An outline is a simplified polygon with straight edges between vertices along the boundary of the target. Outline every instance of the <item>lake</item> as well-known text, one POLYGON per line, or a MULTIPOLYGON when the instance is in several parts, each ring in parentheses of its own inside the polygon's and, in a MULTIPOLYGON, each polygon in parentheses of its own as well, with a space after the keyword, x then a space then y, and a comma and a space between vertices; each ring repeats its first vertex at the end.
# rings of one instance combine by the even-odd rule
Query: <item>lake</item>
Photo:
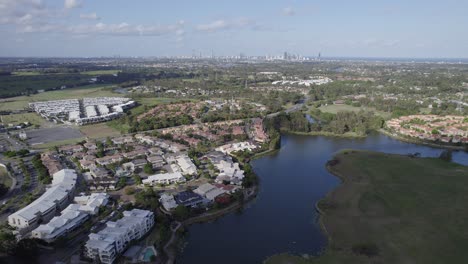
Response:
MULTIPOLYGON (((282 146, 280 151, 272 155, 263 157, 252 162, 252 166, 260 179, 260 190, 257 198, 246 205, 243 211, 229 214, 209 223, 195 224, 189 227, 186 239, 186 246, 177 259, 177 263, 187 264, 192 263, 260 263, 268 257, 278 253, 289 252, 295 254, 303 254, 316 255, 326 246, 327 240, 320 230, 317 221, 318 215, 314 207, 315 203, 339 184, 339 180, 328 172, 325 168, 325 164, 337 151, 347 148, 371 150, 389 153, 404 154, 419 152, 424 157, 436 157, 441 153, 442 149, 402 142, 381 134, 376 133, 362 139, 337 138, 320 136, 305 136, 287 135, 282 137, 282 146)), ((453 153, 453 161, 468 165, 468 153, 459 151, 453 153)))

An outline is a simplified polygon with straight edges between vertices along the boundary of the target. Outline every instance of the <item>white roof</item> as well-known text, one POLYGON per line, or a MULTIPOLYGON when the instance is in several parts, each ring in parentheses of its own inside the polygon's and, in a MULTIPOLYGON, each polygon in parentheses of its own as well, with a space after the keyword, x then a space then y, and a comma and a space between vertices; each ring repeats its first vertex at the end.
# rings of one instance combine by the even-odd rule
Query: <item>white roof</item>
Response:
POLYGON ((150 211, 138 209, 134 209, 131 211, 124 211, 123 213, 124 217, 120 219, 115 222, 109 221, 106 223, 107 227, 97 233, 92 233, 89 235, 89 239, 86 243, 86 247, 91 248, 96 248, 102 250, 108 250, 118 238, 127 234, 129 230, 140 224, 146 220, 146 217, 154 214, 150 211))
POLYGON ((210 191, 217 188, 215 186, 209 183, 206 183, 199 186, 199 187, 194 190, 194 192, 200 195, 204 196, 210 191))
POLYGON ((79 205, 79 210, 93 214, 99 207, 107 204, 109 197, 109 195, 105 193, 92 193, 91 195, 87 196, 78 196, 74 198, 74 202, 75 202, 79 205))
POLYGON ((76 182, 77 176, 75 170, 64 169, 54 174, 52 184, 50 188, 46 190, 46 192, 37 199, 27 206, 23 208, 8 217, 19 217, 29 221, 33 220, 38 214, 42 214, 47 211, 56 206, 56 202, 61 201, 67 197, 69 192, 74 189, 76 182))
POLYGON ((148 177, 149 178, 143 180, 143 183, 150 183, 154 181, 176 180, 185 180, 184 176, 179 172, 175 172, 173 173, 169 173, 152 175, 148 177))
POLYGON ((48 239, 49 238, 53 238, 62 233, 66 230, 74 227, 84 218, 88 216, 85 212, 78 211, 72 204, 62 211, 60 216, 55 217, 48 223, 40 226, 34 230, 33 229, 33 233, 40 233, 42 238, 48 239))
POLYGON ((206 198, 212 201, 218 196, 225 193, 225 191, 221 189, 217 188, 215 188, 211 190, 206 193, 206 198))

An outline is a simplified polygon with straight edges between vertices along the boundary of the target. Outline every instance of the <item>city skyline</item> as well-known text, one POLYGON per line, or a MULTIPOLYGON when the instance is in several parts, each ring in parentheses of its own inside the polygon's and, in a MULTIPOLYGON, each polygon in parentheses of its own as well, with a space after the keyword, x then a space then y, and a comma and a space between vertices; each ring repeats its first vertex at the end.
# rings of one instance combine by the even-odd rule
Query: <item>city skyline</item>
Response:
POLYGON ((464 27, 468 22, 468 18, 464 15, 468 10, 468 3, 428 1, 398 1, 379 3, 364 1, 348 3, 317 1, 269 1, 268 5, 243 1, 232 3, 220 3, 215 1, 166 3, 159 1, 139 1, 137 5, 129 1, 43 0, 1 0, 0 5, 0 34, 3 40, 0 45, 0 57, 18 56, 91 57, 112 56, 135 57, 190 56, 201 53, 206 56, 234 56, 242 53, 246 55, 281 55, 285 51, 306 56, 316 56, 320 51, 323 57, 371 57, 394 58, 468 58, 468 35, 464 27))

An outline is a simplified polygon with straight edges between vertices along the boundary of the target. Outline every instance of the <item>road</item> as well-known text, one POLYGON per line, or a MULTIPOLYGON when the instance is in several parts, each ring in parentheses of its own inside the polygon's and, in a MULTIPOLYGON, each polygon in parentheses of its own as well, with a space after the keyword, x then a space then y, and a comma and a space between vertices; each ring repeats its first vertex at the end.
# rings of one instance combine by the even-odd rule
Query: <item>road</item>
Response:
MULTIPOLYGON (((289 113, 294 112, 299 110, 306 104, 309 99, 308 95, 307 97, 306 95, 305 99, 301 100, 300 102, 285 110, 284 111, 284 112, 289 113)), ((276 116, 283 111, 279 111, 279 112, 272 113, 267 115, 266 118, 271 118, 276 116)))

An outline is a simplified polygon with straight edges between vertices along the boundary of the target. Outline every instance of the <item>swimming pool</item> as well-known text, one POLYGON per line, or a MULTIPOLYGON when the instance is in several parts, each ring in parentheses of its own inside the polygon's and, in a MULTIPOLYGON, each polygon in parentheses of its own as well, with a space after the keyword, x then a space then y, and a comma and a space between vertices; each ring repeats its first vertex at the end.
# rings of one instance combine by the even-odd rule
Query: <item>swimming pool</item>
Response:
POLYGON ((142 254, 142 257, 145 262, 150 262, 152 256, 156 256, 155 251, 152 247, 149 247, 145 248, 142 254))

